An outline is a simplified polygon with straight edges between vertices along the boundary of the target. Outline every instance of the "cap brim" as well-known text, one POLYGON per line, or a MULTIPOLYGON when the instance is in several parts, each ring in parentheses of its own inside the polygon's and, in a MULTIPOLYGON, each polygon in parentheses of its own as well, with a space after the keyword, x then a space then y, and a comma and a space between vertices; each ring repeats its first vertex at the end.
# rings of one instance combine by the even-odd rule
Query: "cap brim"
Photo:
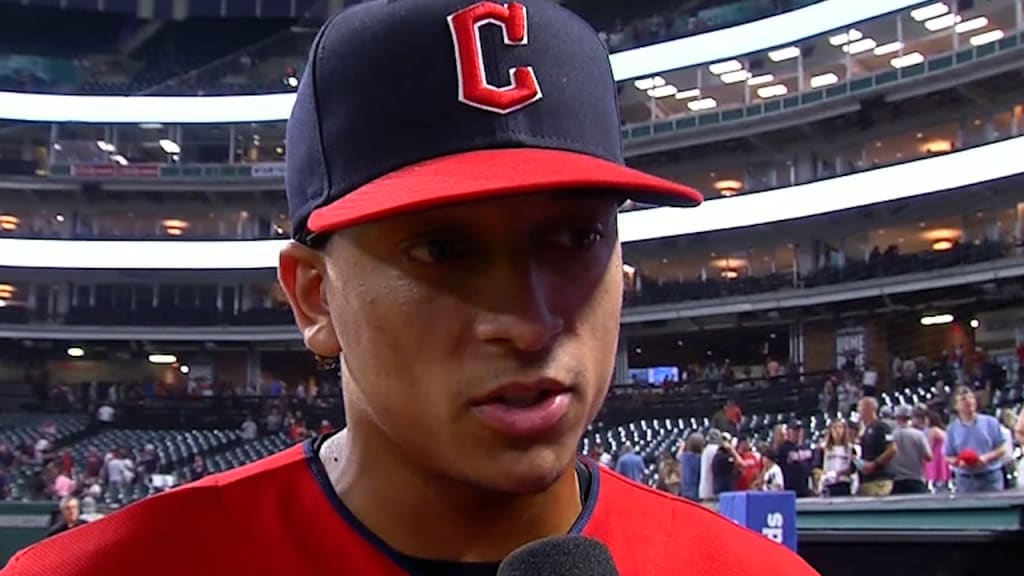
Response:
POLYGON ((505 148, 472 151, 440 157, 404 167, 367 183, 339 199, 312 212, 306 225, 311 233, 324 233, 380 218, 449 204, 495 197, 562 190, 588 189, 619 194, 624 198, 651 204, 678 206, 695 206, 703 201, 701 194, 692 188, 589 155, 561 150, 533 148, 505 148))

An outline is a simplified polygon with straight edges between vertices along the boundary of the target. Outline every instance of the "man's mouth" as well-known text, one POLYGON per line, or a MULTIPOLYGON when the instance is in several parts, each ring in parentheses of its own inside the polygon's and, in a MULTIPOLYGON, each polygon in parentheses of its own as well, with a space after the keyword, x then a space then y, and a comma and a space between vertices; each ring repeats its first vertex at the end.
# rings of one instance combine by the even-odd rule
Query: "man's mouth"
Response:
POLYGON ((530 407, 538 404, 552 397, 569 391, 569 386, 552 379, 542 379, 531 382, 514 383, 501 386, 472 402, 474 406, 489 404, 501 404, 513 407, 530 407))

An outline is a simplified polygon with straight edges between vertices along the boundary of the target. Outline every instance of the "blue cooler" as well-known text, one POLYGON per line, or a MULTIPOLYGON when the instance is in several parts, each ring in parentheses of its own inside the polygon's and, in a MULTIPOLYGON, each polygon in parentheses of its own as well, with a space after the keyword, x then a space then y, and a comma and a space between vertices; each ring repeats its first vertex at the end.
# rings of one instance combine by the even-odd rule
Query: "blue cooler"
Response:
POLYGON ((783 492, 725 492, 720 494, 718 508, 720 514, 789 548, 795 552, 797 548, 796 503, 796 494, 790 490, 783 492))

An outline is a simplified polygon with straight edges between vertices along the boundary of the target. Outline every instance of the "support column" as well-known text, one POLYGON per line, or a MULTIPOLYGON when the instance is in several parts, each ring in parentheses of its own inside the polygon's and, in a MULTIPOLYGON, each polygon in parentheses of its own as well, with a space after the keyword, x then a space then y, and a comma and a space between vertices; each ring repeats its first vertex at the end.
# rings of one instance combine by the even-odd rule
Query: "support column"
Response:
POLYGON ((628 373, 629 369, 628 352, 628 340, 626 336, 620 333, 618 345, 616 353, 615 364, 613 375, 612 385, 622 385, 628 383, 628 373))
POLYGON ((262 393, 261 386, 261 359, 260 352, 254 348, 247 348, 245 369, 246 379, 245 386, 247 395, 257 395, 262 393))
POLYGON ((805 361, 804 358, 804 324, 800 321, 795 321, 790 323, 789 330, 789 355, 791 363, 801 367, 802 372, 805 361))

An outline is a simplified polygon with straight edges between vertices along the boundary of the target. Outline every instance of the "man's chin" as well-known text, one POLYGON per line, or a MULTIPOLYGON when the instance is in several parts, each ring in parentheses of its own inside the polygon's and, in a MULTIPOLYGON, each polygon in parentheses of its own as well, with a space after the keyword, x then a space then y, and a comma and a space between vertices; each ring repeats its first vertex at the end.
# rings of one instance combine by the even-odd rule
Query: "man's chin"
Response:
POLYGON ((566 474, 572 472, 576 459, 574 451, 567 455, 551 450, 532 450, 527 453, 499 455, 487 465, 485 474, 476 474, 479 483, 485 484, 492 490, 503 493, 517 495, 528 495, 541 493, 549 489, 566 474))

